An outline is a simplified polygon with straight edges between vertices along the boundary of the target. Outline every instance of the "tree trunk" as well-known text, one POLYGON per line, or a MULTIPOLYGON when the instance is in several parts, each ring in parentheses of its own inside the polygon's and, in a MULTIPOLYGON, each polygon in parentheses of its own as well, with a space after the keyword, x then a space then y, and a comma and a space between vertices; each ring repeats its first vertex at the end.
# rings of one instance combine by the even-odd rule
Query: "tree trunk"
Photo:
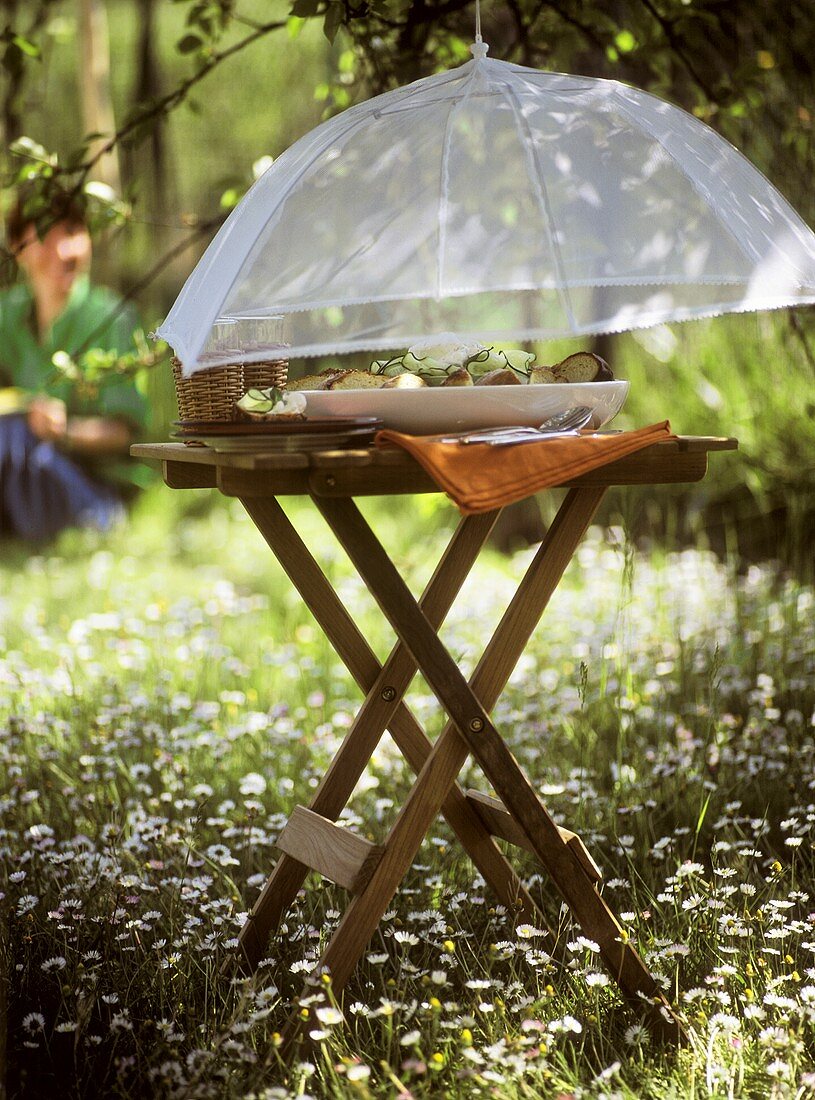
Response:
MULTIPOLYGON (((23 127, 21 97, 26 81, 32 77, 36 80, 39 74, 39 62, 25 59, 15 44, 7 41, 3 50, 4 56, 3 77, 0 86, 3 90, 0 106, 0 138, 6 148, 21 135, 23 127)), ((3 20, 9 33, 12 28, 19 31, 27 38, 36 43, 49 15, 49 0, 40 0, 35 4, 27 0, 0 0, 3 13, 3 20), (21 25, 24 13, 28 19, 21 25)))
MULTIPOLYGON (((137 7, 139 14, 139 37, 137 47, 137 70, 133 96, 134 106, 146 104, 158 98, 161 93, 161 77, 155 47, 155 28, 156 0, 138 0, 137 7)), ((146 168, 148 183, 145 205, 151 220, 157 223, 165 222, 168 204, 167 179, 166 127, 163 116, 158 116, 152 124, 147 142, 148 154, 146 168)))
MULTIPOLYGON (((135 216, 124 252, 120 256, 129 278, 135 280, 143 276, 144 256, 159 256, 169 251, 184 235, 175 210, 177 193, 171 144, 168 140, 168 124, 165 115, 159 114, 122 146, 122 174, 127 191, 133 195, 135 216)), ((134 0, 138 23, 138 33, 135 43, 135 67, 133 84, 128 99, 128 111, 135 111, 158 100, 164 91, 157 47, 157 20, 161 11, 160 0, 134 0)), ((186 275, 185 256, 171 261, 146 290, 141 305, 150 314, 164 310, 186 275)))
MULTIPOLYGON (((22 63, 16 70, 6 68, 5 73, 6 80, 2 98, 2 136, 3 145, 6 149, 21 133, 21 121, 18 100, 23 81, 25 67, 22 63)), ((18 0, 6 0, 5 7, 5 19, 10 27, 16 24, 17 16, 18 0)))
MULTIPOLYGON (((115 131, 115 120, 110 87, 110 54, 107 15, 104 0, 79 0, 80 97, 84 133, 105 135, 91 140, 87 152, 91 157, 115 131)), ((120 189, 120 177, 117 151, 102 157, 93 170, 94 178, 109 185, 118 193, 120 189)))

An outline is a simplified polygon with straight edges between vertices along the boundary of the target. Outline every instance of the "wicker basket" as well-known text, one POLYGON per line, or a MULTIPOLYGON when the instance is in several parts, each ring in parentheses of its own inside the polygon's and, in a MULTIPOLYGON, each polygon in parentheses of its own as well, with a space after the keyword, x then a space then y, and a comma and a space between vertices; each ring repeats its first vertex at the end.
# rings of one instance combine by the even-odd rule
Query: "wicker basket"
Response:
POLYGON ((198 371, 189 377, 183 377, 181 361, 174 357, 171 361, 180 422, 195 421, 231 421, 237 418, 235 404, 249 388, 265 389, 273 386, 284 387, 287 379, 288 361, 284 360, 243 365, 239 363, 225 365, 198 371))
POLYGON ((243 367, 243 394, 251 389, 267 389, 273 387, 284 388, 287 382, 288 360, 278 360, 246 364, 243 367))

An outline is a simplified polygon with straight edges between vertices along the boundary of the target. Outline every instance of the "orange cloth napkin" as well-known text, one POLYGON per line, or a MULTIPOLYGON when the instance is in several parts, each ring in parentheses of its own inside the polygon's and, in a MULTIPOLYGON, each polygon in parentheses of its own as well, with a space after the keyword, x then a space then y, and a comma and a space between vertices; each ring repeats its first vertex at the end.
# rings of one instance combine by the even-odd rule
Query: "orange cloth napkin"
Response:
POLYGON ((394 444, 407 450, 451 498, 465 515, 486 512, 526 497, 542 489, 563 483, 660 441, 674 438, 668 420, 636 430, 611 434, 587 433, 579 436, 544 439, 535 442, 504 446, 476 444, 441 443, 438 436, 413 436, 390 430, 379 431, 376 437, 377 445, 394 444))

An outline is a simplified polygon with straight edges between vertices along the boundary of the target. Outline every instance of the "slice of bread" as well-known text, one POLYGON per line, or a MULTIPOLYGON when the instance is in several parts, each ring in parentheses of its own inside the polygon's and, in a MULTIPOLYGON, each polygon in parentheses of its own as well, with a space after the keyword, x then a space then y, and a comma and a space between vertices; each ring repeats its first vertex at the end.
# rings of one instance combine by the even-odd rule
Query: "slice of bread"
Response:
POLYGON ((324 390, 329 388, 331 382, 336 378, 348 372, 332 368, 328 368, 317 374, 307 375, 297 379, 289 380, 286 386, 287 391, 297 391, 324 390))
POLYGON ((327 389, 332 390, 379 388, 383 387, 383 380, 381 375, 376 375, 368 371, 354 369, 344 372, 328 384, 327 389))
POLYGON ((513 385, 521 385, 520 380, 513 370, 507 368, 500 368, 489 372, 481 376, 475 381, 475 385, 480 386, 513 385))
POLYGON ((588 352, 578 352, 567 357, 552 368, 558 381, 575 383, 613 380, 613 375, 607 363, 596 354, 588 352))
POLYGON ((424 379, 418 375, 406 372, 390 378, 381 385, 381 388, 401 389, 416 388, 425 388, 427 384, 424 379))
POLYGON ((546 384, 558 382, 558 380, 554 372, 554 368, 545 366, 535 366, 530 370, 529 377, 529 384, 546 384))
POLYGON ((443 387, 464 386, 472 386, 474 383, 469 371, 464 368, 459 368, 448 375, 441 384, 443 387))
POLYGON ((599 382, 613 380, 613 375, 607 363, 599 356, 590 352, 576 352, 553 366, 535 366, 529 371, 529 384, 572 383, 599 382))

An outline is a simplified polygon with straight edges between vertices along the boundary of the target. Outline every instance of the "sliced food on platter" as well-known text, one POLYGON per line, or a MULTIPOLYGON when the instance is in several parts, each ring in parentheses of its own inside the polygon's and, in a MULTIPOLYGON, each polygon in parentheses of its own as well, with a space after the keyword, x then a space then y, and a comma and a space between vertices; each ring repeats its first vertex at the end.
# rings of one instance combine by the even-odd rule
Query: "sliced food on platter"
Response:
POLYGON ((306 399, 307 417, 371 415, 381 418, 385 427, 417 435, 515 425, 532 426, 575 405, 587 405, 592 411, 591 427, 599 428, 609 423, 622 407, 628 391, 628 382, 615 380, 607 363, 593 352, 579 351, 550 366, 535 363, 535 354, 518 349, 500 349, 476 343, 467 344, 451 336, 418 343, 399 356, 373 362, 368 370, 331 368, 289 381, 287 389, 306 399))

